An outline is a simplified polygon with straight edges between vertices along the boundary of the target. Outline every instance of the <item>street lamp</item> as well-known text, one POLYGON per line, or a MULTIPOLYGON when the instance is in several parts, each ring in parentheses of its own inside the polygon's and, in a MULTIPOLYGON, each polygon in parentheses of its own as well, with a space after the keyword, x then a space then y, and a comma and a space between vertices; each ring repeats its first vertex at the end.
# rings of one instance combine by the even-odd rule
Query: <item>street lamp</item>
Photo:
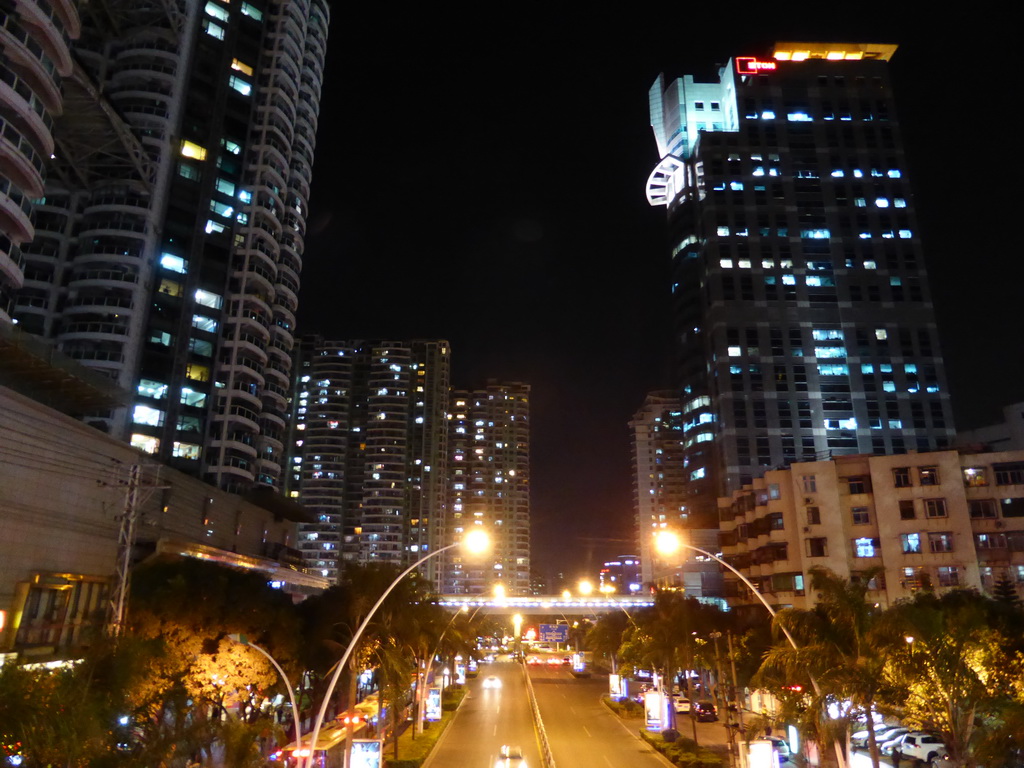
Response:
MULTIPOLYGON (((655 550, 662 555, 672 555, 680 549, 690 550, 711 558, 732 572, 749 588, 775 620, 778 615, 758 589, 737 569, 717 556, 705 550, 683 542, 678 534, 670 530, 660 530, 654 534, 655 550)), ((793 649, 798 652, 800 648, 784 624, 777 622, 779 626, 793 649)), ((835 750, 840 768, 846 768, 846 756, 836 741, 835 750)), ((808 675, 816 695, 820 698, 821 694, 820 688, 813 674, 808 669, 808 675)))
POLYGON ((228 639, 247 647, 254 649, 268 659, 281 677, 286 687, 292 709, 295 732, 296 755, 301 754, 301 725, 299 717, 299 711, 294 694, 294 689, 282 667, 268 652, 259 646, 250 642, 244 634, 229 634, 228 639))
POLYGON ((377 611, 391 592, 403 578, 429 559, 456 547, 463 546, 471 553, 480 553, 486 550, 490 544, 489 536, 482 528, 476 527, 465 535, 463 539, 433 551, 422 557, 399 574, 387 588, 370 610, 354 634, 349 644, 337 665, 328 685, 313 728, 309 751, 304 768, 313 768, 314 752, 321 727, 332 695, 342 671, 366 628, 377 611))
POLYGON ((593 584, 588 580, 584 579, 579 581, 578 586, 578 591, 581 596, 587 596, 591 595, 594 589, 593 584))

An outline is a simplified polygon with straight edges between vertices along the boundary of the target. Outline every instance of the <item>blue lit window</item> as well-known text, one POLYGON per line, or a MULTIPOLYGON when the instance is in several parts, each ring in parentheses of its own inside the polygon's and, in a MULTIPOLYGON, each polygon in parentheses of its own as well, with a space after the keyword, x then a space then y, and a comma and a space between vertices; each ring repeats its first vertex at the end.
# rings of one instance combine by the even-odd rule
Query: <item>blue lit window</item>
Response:
POLYGON ((893 286, 900 286, 902 285, 901 278, 899 277, 891 277, 890 280, 890 285, 893 286))
POLYGON ((737 181, 732 181, 729 185, 731 190, 736 191, 742 191, 744 188, 744 183, 737 181))
POLYGON ((828 239, 830 236, 830 230, 826 229, 812 229, 808 230, 801 230, 801 238, 818 239, 828 239))
POLYGON ((858 235, 860 239, 870 239, 872 235, 868 232, 862 232, 858 235))
POLYGON ((753 176, 758 177, 764 176, 765 174, 764 170, 762 166, 758 166, 753 169, 752 174, 753 176))
POLYGON ((842 347, 815 347, 815 356, 819 358, 839 358, 846 357, 846 349, 842 347))
POLYGON ((218 178, 215 183, 215 187, 217 191, 229 196, 233 196, 236 188, 234 183, 224 178, 218 178))
POLYGON ((706 472, 705 468, 701 467, 691 472, 690 477, 691 481, 701 479, 705 477, 706 472))
POLYGON ((902 420, 898 419, 888 419, 888 427, 891 429, 902 429, 902 420))
POLYGON ((251 94, 252 86, 250 83, 239 77, 233 75, 229 77, 229 86, 241 94, 247 96, 251 94))
POLYGON ((908 229, 902 229, 898 231, 899 238, 904 239, 910 239, 912 236, 912 231, 908 229))
POLYGON ((836 169, 831 172, 831 176, 837 178, 841 178, 845 176, 845 172, 840 169, 836 169))
POLYGON ((905 364, 904 369, 906 373, 910 373, 917 374, 917 368, 916 364, 905 364))
POLYGON ((875 540, 871 538, 858 538, 854 540, 854 556, 859 558, 872 557, 876 556, 875 547, 875 540))
POLYGON ((866 207, 866 199, 862 197, 858 197, 854 199, 854 205, 857 207, 866 207))
POLYGON ((248 190, 240 190, 238 194, 238 198, 241 203, 247 204, 251 202, 252 198, 252 192, 248 190))
POLYGON ((262 11, 247 2, 243 2, 241 6, 241 13, 252 18, 257 21, 261 21, 263 17, 262 11))
POLYGON ((903 198, 894 198, 894 206, 897 208, 907 208, 907 201, 903 198))
POLYGON ((862 374, 874 374, 874 366, 871 364, 861 364, 861 370, 862 374))
POLYGON ((865 269, 873 269, 871 270, 877 269, 877 263, 873 260, 865 260, 863 265, 865 269))
POLYGON ((209 20, 204 20, 203 25, 204 31, 209 35, 219 40, 223 40, 225 37, 225 31, 223 27, 209 20))
POLYGON ((844 364, 819 364, 817 367, 819 374, 823 376, 831 376, 848 375, 848 366, 844 364))
POLYGON ((859 169, 854 169, 853 172, 853 176, 856 178, 862 178, 863 176, 863 171, 859 169))
POLYGON ((819 341, 824 340, 841 340, 845 337, 843 331, 839 329, 812 329, 812 338, 819 341))
POLYGON ((222 8, 214 2, 207 2, 205 6, 205 13, 221 21, 229 21, 229 14, 227 10, 222 8))
POLYGON ((181 257, 167 253, 162 253, 160 259, 160 266, 167 270, 183 274, 187 274, 187 262, 181 257))
POLYGON ((893 369, 891 364, 880 364, 879 368, 882 373, 892 373, 893 369))
POLYGON ((774 120, 776 116, 774 111, 768 110, 763 110, 761 116, 761 118, 765 120, 774 120))
POLYGON ((883 390, 887 392, 895 392, 895 383, 891 381, 883 381, 883 390))
POLYGON ((742 367, 733 365, 730 368, 730 375, 742 375, 742 367))
POLYGON ((782 277, 782 283, 785 285, 796 285, 796 280, 794 275, 784 274, 782 277))
POLYGON ((889 207, 889 199, 880 197, 875 199, 875 206, 881 208, 885 208, 889 207))
POLYGON ((717 226, 717 235, 722 236, 728 236, 730 232, 728 226, 717 226))
POLYGON ((890 169, 887 174, 889 178, 901 178, 901 171, 894 169, 890 169))
POLYGON ((812 121, 812 119, 807 113, 803 112, 795 112, 787 114, 787 120, 797 122, 805 122, 812 121))
POLYGON ((832 277, 826 276, 809 275, 805 277, 805 285, 816 287, 830 287, 834 286, 834 281, 832 277))

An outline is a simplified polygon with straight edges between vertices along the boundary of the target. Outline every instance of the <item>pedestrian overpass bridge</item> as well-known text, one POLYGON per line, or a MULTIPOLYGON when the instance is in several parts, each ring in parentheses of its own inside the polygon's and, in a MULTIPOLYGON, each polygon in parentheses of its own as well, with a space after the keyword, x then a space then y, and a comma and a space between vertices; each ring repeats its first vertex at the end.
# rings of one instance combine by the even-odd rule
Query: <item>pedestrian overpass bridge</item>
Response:
POLYGON ((488 595, 440 595, 436 604, 453 612, 461 610, 497 615, 512 615, 517 614, 563 616, 586 616, 623 611, 630 615, 634 610, 654 606, 653 595, 604 595, 591 597, 537 596, 514 596, 496 597, 488 595))

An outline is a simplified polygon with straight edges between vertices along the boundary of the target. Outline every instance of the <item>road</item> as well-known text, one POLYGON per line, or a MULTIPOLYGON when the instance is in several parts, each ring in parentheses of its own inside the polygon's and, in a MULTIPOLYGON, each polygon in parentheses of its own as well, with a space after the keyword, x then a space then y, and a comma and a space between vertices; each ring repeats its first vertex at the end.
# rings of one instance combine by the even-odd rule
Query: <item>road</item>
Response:
POLYGON ((601 703, 601 695, 607 691, 607 677, 574 679, 567 667, 548 667, 539 665, 528 668, 556 765, 561 766, 585 766, 597 768, 664 768, 672 764, 636 736, 636 730, 642 726, 642 719, 623 721, 601 703))
POLYGON ((492 768, 501 746, 507 744, 521 746, 528 765, 538 767, 542 765, 524 678, 522 665, 510 662, 498 662, 481 666, 479 676, 468 681, 468 693, 458 713, 422 768, 492 768), (497 678, 501 683, 501 688, 484 688, 484 682, 491 677, 497 678))

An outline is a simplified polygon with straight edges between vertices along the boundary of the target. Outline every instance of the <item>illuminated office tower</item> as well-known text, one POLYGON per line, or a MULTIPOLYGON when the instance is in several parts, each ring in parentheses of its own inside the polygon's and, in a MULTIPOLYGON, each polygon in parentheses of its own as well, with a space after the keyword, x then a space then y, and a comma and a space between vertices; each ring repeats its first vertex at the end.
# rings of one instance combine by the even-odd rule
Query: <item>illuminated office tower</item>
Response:
POLYGON ((35 230, 32 221, 33 200, 43 196, 46 160, 54 151, 53 121, 62 111, 61 83, 72 72, 71 41, 80 33, 80 22, 75 3, 70 0, 8 2, 0 3, 0 322, 10 322, 14 294, 25 283, 21 245, 32 240, 35 230))
POLYGON ((104 374, 132 395, 128 408, 93 414, 89 422, 172 465, 234 491, 279 483, 298 285, 328 22, 326 1, 115 0, 82 6, 82 34, 73 49, 77 65, 63 83, 63 116, 55 126, 56 149, 47 169, 47 183, 36 208, 36 239, 23 245, 25 285, 15 296, 12 316, 23 330, 53 341, 63 353, 104 374))
MULTIPOLYGON (((307 570, 336 580, 345 563, 407 565, 438 546, 446 487, 445 482, 450 351, 446 341, 328 341, 315 336, 303 339, 295 370, 298 378, 293 406, 294 429, 291 467, 286 487, 289 495, 301 502, 318 520, 300 526, 298 541, 307 570)), ((437 569, 427 569, 424 575, 436 580, 437 569)))
POLYGON ((473 526, 481 525, 492 535, 492 548, 484 558, 465 556, 457 549, 446 552, 441 589, 446 594, 474 594, 487 592, 500 583, 508 594, 526 595, 530 589, 529 419, 529 384, 489 381, 484 388, 452 391, 449 409, 449 439, 448 500, 446 511, 444 544, 456 542, 473 526))
POLYGON ((698 82, 690 75, 666 84, 660 75, 650 91, 650 114, 660 158, 646 185, 650 204, 666 206, 671 239, 672 279, 680 407, 692 429, 686 432, 683 460, 696 511, 713 511, 715 496, 736 491, 768 468, 840 454, 891 453, 942 448, 954 435, 950 404, 888 68, 895 45, 779 44, 771 57, 736 57, 720 70, 714 82, 698 82))

